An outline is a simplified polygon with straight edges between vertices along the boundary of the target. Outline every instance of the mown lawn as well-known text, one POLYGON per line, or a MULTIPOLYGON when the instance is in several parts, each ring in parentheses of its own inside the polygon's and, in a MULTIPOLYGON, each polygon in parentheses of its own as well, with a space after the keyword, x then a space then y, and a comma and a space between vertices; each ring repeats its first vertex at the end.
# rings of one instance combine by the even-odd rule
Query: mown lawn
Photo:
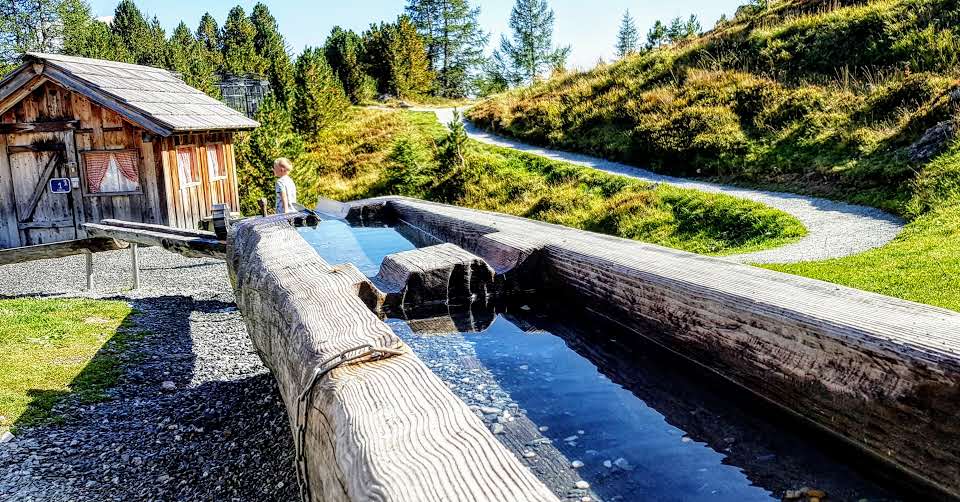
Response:
POLYGON ((125 302, 79 299, 0 299, 0 432, 23 426, 56 421, 52 409, 56 403, 70 395, 86 403, 102 400, 106 389, 115 384, 120 372, 119 354, 132 335, 128 332, 127 319, 133 310, 125 302))
POLYGON ((800 222, 788 214, 754 202, 718 194, 713 194, 648 183, 469 140, 464 143, 462 166, 443 162, 443 144, 447 132, 432 113, 353 109, 349 120, 322 135, 300 162, 306 166, 293 173, 306 202, 317 195, 342 201, 393 194, 500 212, 705 254, 723 255, 772 248, 800 239, 807 232, 800 222))
POLYGON ((933 211, 912 222, 896 240, 886 246, 857 255, 840 259, 784 265, 767 265, 766 268, 827 281, 918 302, 960 311, 960 201, 933 211))

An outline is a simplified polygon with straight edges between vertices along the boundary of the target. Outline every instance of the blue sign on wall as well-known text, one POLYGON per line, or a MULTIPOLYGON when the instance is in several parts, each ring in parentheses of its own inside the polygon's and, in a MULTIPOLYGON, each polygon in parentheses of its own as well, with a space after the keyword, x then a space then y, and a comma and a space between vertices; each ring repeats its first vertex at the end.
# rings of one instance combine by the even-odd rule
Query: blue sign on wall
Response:
POLYGON ((71 180, 68 178, 54 178, 50 180, 50 192, 57 194, 66 194, 70 193, 72 189, 71 180))

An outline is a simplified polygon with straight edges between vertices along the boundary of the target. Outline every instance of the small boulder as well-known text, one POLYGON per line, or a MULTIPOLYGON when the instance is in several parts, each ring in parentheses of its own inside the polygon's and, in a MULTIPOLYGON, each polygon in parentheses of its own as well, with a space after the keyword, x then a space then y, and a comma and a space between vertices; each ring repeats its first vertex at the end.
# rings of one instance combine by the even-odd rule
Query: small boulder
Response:
POLYGON ((908 148, 908 154, 911 161, 919 163, 926 162, 932 159, 945 151, 957 136, 957 123, 953 120, 947 120, 937 124, 929 129, 914 143, 908 148))
POLYGON ((161 390, 165 391, 166 392, 172 392, 176 390, 177 389, 176 384, 172 381, 166 380, 168 381, 163 381, 161 385, 161 390))

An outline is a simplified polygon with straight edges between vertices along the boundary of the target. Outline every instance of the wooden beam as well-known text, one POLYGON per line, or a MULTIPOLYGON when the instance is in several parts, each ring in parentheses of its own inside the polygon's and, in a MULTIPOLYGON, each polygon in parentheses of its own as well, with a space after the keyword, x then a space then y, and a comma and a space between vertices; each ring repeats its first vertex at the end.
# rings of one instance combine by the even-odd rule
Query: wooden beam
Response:
POLYGON ((0 250, 0 265, 12 264, 44 259, 58 258, 85 253, 85 254, 125 249, 128 245, 111 238, 88 238, 90 239, 73 240, 0 250))
POLYGON ((100 224, 87 224, 82 225, 89 235, 97 237, 107 237, 138 244, 149 246, 159 246, 169 251, 178 253, 188 257, 225 259, 226 253, 226 242, 214 239, 182 236, 164 231, 141 230, 100 224))
POLYGON ((69 228, 74 227, 74 220, 51 220, 53 221, 22 222, 18 223, 19 230, 34 229, 69 228))
POLYGON ((45 143, 37 143, 39 144, 25 145, 12 145, 7 147, 7 153, 10 154, 34 152, 48 152, 61 151, 64 149, 62 144, 53 145, 45 143))
POLYGON ((136 230, 144 230, 196 238, 217 240, 217 236, 214 232, 176 228, 162 225, 111 219, 106 219, 99 222, 103 225, 126 228, 136 230))
POLYGON ((61 121, 33 122, 31 123, 0 123, 0 134, 32 133, 35 132, 59 132, 78 129, 80 122, 79 120, 63 120, 61 121))

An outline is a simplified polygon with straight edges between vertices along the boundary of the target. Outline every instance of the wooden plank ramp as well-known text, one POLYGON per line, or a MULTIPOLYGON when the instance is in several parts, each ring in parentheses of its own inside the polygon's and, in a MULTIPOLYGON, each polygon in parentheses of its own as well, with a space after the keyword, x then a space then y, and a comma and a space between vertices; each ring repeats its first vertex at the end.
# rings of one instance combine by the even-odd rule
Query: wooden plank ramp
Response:
POLYGON ((226 242, 218 239, 213 232, 209 232, 179 229, 166 226, 108 219, 97 224, 87 223, 82 226, 90 236, 114 239, 146 246, 159 246, 169 251, 178 253, 188 257, 226 259, 226 242))
POLYGON ((0 249, 0 265, 5 265, 52 258, 59 258, 68 256, 118 250, 127 248, 128 244, 109 237, 101 237, 66 241, 5 249, 0 249))
POLYGON ((624 325, 844 441, 893 466, 906 476, 939 492, 960 498, 960 399, 960 313, 831 284, 652 245, 499 214, 398 197, 388 197, 350 203, 344 213, 359 218, 375 217, 403 221, 479 256, 505 274, 516 268, 526 272, 515 276, 523 289, 537 289, 567 298, 624 325))
POLYGON ((280 391, 296 431, 300 462, 298 469, 305 488, 305 501, 555 501, 555 496, 492 436, 482 423, 357 296, 367 280, 353 265, 335 267, 324 262, 294 229, 284 216, 246 220, 238 224, 228 240, 228 266, 239 306, 256 349, 279 383, 280 391), (337 356, 345 351, 352 355, 366 354, 359 359, 337 366, 337 356), (311 384, 317 367, 331 369, 311 384), (370 350, 356 351, 358 347, 374 347, 370 350))

